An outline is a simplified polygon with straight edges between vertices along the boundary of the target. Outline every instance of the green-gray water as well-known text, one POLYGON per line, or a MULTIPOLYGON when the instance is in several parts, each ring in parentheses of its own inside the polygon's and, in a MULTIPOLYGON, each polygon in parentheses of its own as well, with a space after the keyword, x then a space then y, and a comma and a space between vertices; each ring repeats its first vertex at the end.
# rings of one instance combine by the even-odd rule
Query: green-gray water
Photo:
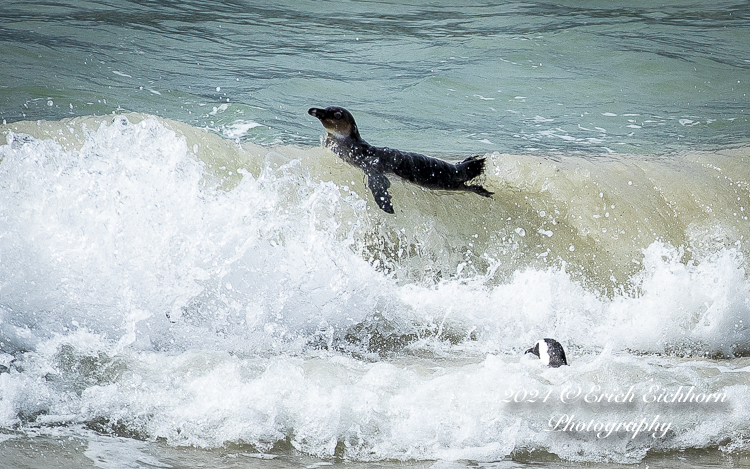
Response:
POLYGON ((453 2, 408 2, 306 1, 262 3, 238 1, 125 2, 81 1, 55 3, 9 0, 3 5, 0 118, 10 122, 108 113, 120 109, 155 114, 262 143, 315 144, 321 131, 304 111, 309 107, 335 104, 350 108, 373 143, 431 153, 460 154, 476 152, 541 150, 656 153, 696 146, 724 147, 749 141, 748 96, 750 92, 750 37, 747 33, 750 5, 742 1, 694 2, 501 2, 464 5, 453 2), (243 133, 245 123, 263 124, 243 133))

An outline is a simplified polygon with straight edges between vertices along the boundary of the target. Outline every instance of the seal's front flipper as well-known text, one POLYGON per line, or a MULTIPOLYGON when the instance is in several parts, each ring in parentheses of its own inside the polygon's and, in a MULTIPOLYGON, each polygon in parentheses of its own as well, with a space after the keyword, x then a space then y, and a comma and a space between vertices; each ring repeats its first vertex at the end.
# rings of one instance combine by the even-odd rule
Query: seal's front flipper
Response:
POLYGON ((384 211, 393 215, 394 211, 391 201, 391 197, 386 190, 390 187, 390 182, 386 176, 382 173, 376 172, 367 172, 368 182, 368 186, 370 189, 378 206, 384 211))

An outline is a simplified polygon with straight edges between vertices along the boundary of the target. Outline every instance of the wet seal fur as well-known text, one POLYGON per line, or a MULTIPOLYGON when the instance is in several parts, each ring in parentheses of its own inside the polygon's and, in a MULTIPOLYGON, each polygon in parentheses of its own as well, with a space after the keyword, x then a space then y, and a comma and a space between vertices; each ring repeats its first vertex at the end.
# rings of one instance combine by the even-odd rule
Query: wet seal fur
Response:
POLYGON ((387 213, 394 213, 391 197, 387 190, 391 184, 385 174, 393 174, 425 188, 434 189, 472 192, 485 197, 490 197, 493 193, 476 184, 470 185, 465 183, 483 174, 485 162, 484 157, 472 156, 457 164, 453 164, 416 153, 404 152, 389 148, 372 146, 361 138, 353 117, 346 109, 339 107, 329 107, 325 109, 310 108, 307 113, 319 119, 328 133, 324 144, 346 162, 362 169, 367 176, 369 187, 379 207, 387 213))
POLYGON ((559 367, 563 365, 568 365, 563 347, 558 341, 548 338, 541 339, 535 343, 534 347, 529 349, 524 353, 530 353, 540 358, 544 364, 550 367, 559 367))

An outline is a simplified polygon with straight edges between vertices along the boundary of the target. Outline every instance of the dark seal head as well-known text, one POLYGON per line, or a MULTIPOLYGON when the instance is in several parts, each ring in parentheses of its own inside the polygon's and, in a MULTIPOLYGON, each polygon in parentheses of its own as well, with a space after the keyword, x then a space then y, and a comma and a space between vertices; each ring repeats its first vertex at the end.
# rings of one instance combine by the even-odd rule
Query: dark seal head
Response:
POLYGON ((479 185, 466 183, 484 172, 485 159, 476 156, 470 157, 459 163, 453 164, 419 154, 372 146, 362 139, 353 116, 346 109, 334 106, 323 109, 317 108, 310 108, 307 113, 319 119, 326 130, 325 146, 329 148, 347 163, 360 167, 367 174, 368 185, 379 207, 387 213, 394 213, 391 197, 387 190, 391 184, 385 174, 393 174, 423 187, 432 189, 474 192, 488 198, 493 194, 479 185))
POLYGON ((559 367, 563 365, 568 365, 563 347, 560 343, 553 339, 546 338, 540 340, 535 343, 534 347, 529 349, 524 353, 530 353, 539 357, 542 362, 550 367, 559 367))
POLYGON ((308 114, 319 119, 330 137, 338 139, 347 139, 360 140, 359 131, 352 115, 346 109, 339 107, 329 107, 325 109, 313 108, 308 109, 308 114))

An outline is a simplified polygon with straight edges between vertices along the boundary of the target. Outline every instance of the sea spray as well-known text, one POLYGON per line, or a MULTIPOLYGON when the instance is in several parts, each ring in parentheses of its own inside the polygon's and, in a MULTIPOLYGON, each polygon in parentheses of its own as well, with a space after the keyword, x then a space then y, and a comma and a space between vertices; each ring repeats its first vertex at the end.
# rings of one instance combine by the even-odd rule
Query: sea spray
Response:
POLYGON ((747 394, 748 292, 743 216, 747 193, 744 153, 676 156, 682 164, 549 159, 493 154, 487 184, 498 193, 492 201, 416 189, 398 181, 392 186, 404 212, 383 219, 359 175, 321 148, 239 146, 195 128, 153 117, 131 115, 53 123, 17 123, 4 126, 7 144, 0 147, 0 423, 4 429, 85 428, 179 446, 215 448, 241 443, 258 452, 284 452, 286 447, 321 458, 341 457, 358 461, 458 459, 497 461, 521 451, 544 450, 569 460, 639 462, 647 451, 712 446, 740 447, 750 419, 743 403, 747 394), (722 402, 667 403, 663 402, 540 402, 538 395, 554 396, 571 387, 645 395, 652 386, 726 396, 722 402), (591 432, 546 432, 551 417, 573 415, 576 422, 653 422, 672 425, 658 439, 616 431, 604 439, 591 432), (570 367, 547 369, 521 352, 545 335, 557 338, 566 348, 570 367), (682 170, 691 175, 694 188, 668 181, 682 170), (537 391, 534 403, 519 397, 537 391), (682 204, 685 189, 694 195, 682 204))

